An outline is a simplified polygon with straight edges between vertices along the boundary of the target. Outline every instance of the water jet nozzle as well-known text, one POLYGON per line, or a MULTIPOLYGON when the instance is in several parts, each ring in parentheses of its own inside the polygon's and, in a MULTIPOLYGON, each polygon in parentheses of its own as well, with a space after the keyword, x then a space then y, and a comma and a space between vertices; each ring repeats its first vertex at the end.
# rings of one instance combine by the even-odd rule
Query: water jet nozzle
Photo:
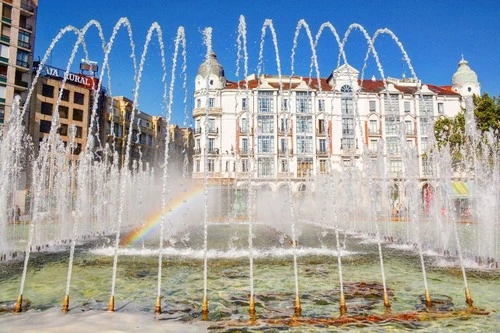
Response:
POLYGON ((17 298, 14 310, 15 313, 18 313, 22 312, 22 294, 19 294, 18 298, 17 298))
POLYGON ((62 312, 66 312, 65 313, 69 311, 69 294, 66 294, 64 298, 63 304, 62 307, 62 312))

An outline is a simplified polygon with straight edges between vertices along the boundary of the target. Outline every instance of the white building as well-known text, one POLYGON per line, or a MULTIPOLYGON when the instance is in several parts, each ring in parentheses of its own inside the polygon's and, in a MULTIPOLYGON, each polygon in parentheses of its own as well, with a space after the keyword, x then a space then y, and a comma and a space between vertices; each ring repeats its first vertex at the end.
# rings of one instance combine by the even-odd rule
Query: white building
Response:
POLYGON ((195 153, 193 159, 193 178, 208 178, 213 183, 238 185, 251 180, 255 186, 262 186, 275 190, 290 180, 294 191, 304 189, 305 184, 314 184, 308 181, 328 172, 330 165, 335 171, 347 167, 356 167, 362 170, 362 157, 365 152, 373 158, 383 156, 389 176, 396 178, 404 176, 403 149, 414 148, 419 158, 418 173, 423 180, 432 174, 422 155, 427 150, 433 123, 439 117, 453 117, 460 111, 462 98, 470 93, 480 94, 477 77, 464 60, 460 61, 458 70, 453 77, 453 87, 425 84, 416 79, 359 80, 359 71, 348 65, 343 65, 333 71, 329 77, 320 79, 295 76, 260 76, 252 75, 239 82, 231 82, 226 79, 223 68, 218 62, 215 53, 211 52, 199 68, 195 84, 193 117, 195 121, 195 153))

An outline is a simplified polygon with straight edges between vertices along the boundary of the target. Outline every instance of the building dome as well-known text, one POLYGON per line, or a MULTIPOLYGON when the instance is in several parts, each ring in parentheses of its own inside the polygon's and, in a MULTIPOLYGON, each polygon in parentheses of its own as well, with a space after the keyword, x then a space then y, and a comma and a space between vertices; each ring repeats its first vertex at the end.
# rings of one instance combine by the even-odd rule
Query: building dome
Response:
POLYGON ((454 74, 452 78, 452 82, 453 86, 462 86, 468 83, 471 83, 478 84, 478 78, 475 72, 471 70, 469 66, 467 61, 462 58, 463 59, 459 62, 457 71, 454 74))
POLYGON ((207 55, 207 56, 205 60, 200 66, 198 70, 198 75, 202 76, 204 78, 211 74, 221 78, 225 77, 223 68, 217 60, 217 58, 216 54, 212 51, 210 51, 207 55))

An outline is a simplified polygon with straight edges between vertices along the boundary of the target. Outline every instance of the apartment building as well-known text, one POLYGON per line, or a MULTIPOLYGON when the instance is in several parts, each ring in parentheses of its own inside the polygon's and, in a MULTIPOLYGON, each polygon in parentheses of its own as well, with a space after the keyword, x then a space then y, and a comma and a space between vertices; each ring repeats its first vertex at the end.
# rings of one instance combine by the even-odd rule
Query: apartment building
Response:
MULTIPOLYGON (((38 0, 0 0, 1 21, 0 50, 0 124, 7 120, 11 111, 11 108, 15 95, 21 95, 21 102, 24 102, 31 82, 31 76, 30 69, 32 68, 38 0)), ((26 114, 26 123, 29 116, 26 114)))
POLYGON ((204 178, 206 173, 212 183, 234 183, 238 185, 251 179, 255 186, 264 186, 275 191, 291 180, 294 191, 302 189, 308 181, 328 172, 330 166, 335 170, 342 170, 347 167, 363 168, 362 155, 367 152, 373 159, 380 153, 383 157, 390 177, 399 178, 404 174, 403 153, 409 148, 414 148, 418 155, 418 173, 422 179, 431 176, 433 171, 429 161, 425 158, 434 120, 440 117, 454 117, 460 110, 465 95, 480 92, 480 87, 475 74, 464 59, 459 63, 459 67, 453 78, 453 86, 439 86, 408 78, 360 79, 358 70, 346 64, 337 68, 326 78, 314 78, 291 76, 252 75, 238 82, 228 81, 214 53, 209 53, 199 68, 195 83, 193 118, 195 123, 194 133, 195 151, 193 166, 193 178, 204 178))

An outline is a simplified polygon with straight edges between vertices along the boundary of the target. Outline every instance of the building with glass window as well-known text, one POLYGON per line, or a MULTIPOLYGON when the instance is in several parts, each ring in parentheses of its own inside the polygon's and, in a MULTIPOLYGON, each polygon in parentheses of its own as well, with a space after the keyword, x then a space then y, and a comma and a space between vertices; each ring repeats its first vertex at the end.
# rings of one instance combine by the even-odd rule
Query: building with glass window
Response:
POLYGON ((421 178, 429 177, 432 171, 429 162, 424 157, 429 145, 433 123, 438 117, 454 117, 461 109, 462 91, 480 93, 479 84, 475 75, 462 58, 459 68, 453 77, 453 86, 438 86, 407 78, 379 80, 375 78, 361 80, 357 69, 345 64, 334 70, 329 77, 320 79, 295 76, 261 76, 251 75, 238 82, 228 81, 214 53, 210 52, 200 66, 195 81, 195 106, 193 110, 195 150, 193 161, 193 178, 209 178, 212 183, 238 185, 251 180, 255 186, 264 186, 275 191, 290 180, 295 191, 314 184, 313 180, 332 169, 341 171, 346 168, 363 168, 363 156, 383 158, 389 175, 394 178, 403 177, 403 152, 413 149, 418 157, 419 166, 417 171, 421 178))
POLYGON ((0 0, 1 9, 0 62, 0 125, 8 118, 15 95, 21 95, 21 103, 24 102, 31 82, 31 75, 30 70, 32 66, 36 23, 36 17, 38 4, 38 0, 0 0))

